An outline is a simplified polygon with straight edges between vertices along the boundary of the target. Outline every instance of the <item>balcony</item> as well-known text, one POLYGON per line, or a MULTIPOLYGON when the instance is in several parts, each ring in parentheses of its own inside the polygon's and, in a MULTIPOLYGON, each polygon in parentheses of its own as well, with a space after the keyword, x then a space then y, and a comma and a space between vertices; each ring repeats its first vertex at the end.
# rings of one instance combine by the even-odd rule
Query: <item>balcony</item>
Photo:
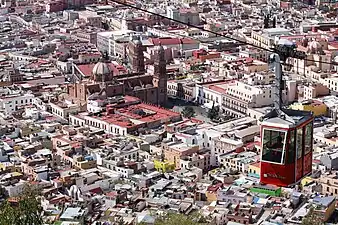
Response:
POLYGON ((238 114, 242 116, 245 116, 245 112, 247 108, 247 107, 236 106, 238 107, 236 109, 235 107, 228 105, 230 104, 224 104, 223 102, 222 107, 225 111, 230 111, 230 112, 238 114), (241 108, 243 110, 240 110, 241 108), (240 109, 238 109, 239 107, 240 109))

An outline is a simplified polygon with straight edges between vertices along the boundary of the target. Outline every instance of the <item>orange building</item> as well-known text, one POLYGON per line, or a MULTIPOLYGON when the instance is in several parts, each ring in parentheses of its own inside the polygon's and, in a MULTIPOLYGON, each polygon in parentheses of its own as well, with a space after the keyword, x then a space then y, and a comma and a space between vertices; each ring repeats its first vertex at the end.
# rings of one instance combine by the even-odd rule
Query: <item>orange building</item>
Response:
POLYGON ((167 161, 175 163, 176 166, 175 169, 180 169, 181 167, 180 161, 181 157, 186 156, 192 155, 193 153, 197 153, 199 150, 199 146, 197 145, 186 145, 188 144, 181 142, 183 141, 170 141, 168 142, 163 142, 162 145, 162 150, 163 148, 165 158, 167 161))
POLYGON ((209 52, 203 49, 199 49, 201 50, 197 50, 193 52, 193 56, 197 59, 198 59, 203 62, 204 62, 208 59, 222 58, 221 57, 221 53, 219 52, 209 52))

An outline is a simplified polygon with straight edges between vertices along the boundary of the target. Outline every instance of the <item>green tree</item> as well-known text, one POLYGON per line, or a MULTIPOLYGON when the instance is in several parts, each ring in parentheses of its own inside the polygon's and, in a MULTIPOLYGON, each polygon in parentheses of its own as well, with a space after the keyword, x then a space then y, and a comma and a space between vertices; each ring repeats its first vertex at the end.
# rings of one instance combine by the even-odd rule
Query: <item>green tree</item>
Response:
POLYGON ((40 202, 38 198, 37 191, 33 189, 29 186, 25 187, 22 195, 18 197, 18 202, 14 205, 10 204, 7 200, 0 206, 0 225, 43 225, 42 213, 43 211, 40 202))
POLYGON ((183 117, 190 118, 194 117, 195 115, 195 109, 194 111, 193 107, 189 106, 188 106, 184 107, 184 108, 181 113, 183 116, 183 117))
POLYGON ((212 120, 216 120, 219 119, 219 106, 215 106, 214 104, 214 102, 212 107, 208 112, 208 118, 212 120))
POLYGON ((309 212, 306 217, 304 217, 301 224, 304 225, 322 225, 326 224, 321 220, 321 218, 316 215, 314 211, 314 209, 312 206, 309 211, 309 212))

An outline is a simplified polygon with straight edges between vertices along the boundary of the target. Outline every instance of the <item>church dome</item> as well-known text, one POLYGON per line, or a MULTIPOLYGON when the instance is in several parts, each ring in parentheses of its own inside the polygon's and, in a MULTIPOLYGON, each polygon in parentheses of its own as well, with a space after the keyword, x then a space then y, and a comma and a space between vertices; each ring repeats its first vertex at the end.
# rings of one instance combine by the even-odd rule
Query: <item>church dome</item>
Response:
POLYGON ((92 71, 92 74, 95 76, 100 75, 98 76, 106 75, 110 75, 111 73, 110 67, 105 63, 103 62, 98 62, 94 67, 92 71))

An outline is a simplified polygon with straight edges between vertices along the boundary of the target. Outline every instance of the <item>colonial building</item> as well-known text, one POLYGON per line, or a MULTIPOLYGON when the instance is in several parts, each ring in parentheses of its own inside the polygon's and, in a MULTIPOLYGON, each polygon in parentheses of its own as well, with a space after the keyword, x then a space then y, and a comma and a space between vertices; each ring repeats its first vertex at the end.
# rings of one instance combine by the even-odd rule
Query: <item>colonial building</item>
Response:
POLYGON ((122 95, 128 95, 136 97, 145 102, 165 106, 167 99, 167 84, 166 63, 164 55, 164 50, 162 46, 158 46, 154 62, 154 74, 149 74, 145 73, 143 54, 143 51, 139 49, 142 47, 139 40, 135 40, 131 43, 130 56, 130 60, 133 73, 126 73, 126 70, 120 70, 119 66, 112 63, 98 62, 97 64, 83 65, 74 65, 74 83, 67 86, 67 93, 71 99, 80 103, 84 103, 88 100, 105 99, 122 95))

